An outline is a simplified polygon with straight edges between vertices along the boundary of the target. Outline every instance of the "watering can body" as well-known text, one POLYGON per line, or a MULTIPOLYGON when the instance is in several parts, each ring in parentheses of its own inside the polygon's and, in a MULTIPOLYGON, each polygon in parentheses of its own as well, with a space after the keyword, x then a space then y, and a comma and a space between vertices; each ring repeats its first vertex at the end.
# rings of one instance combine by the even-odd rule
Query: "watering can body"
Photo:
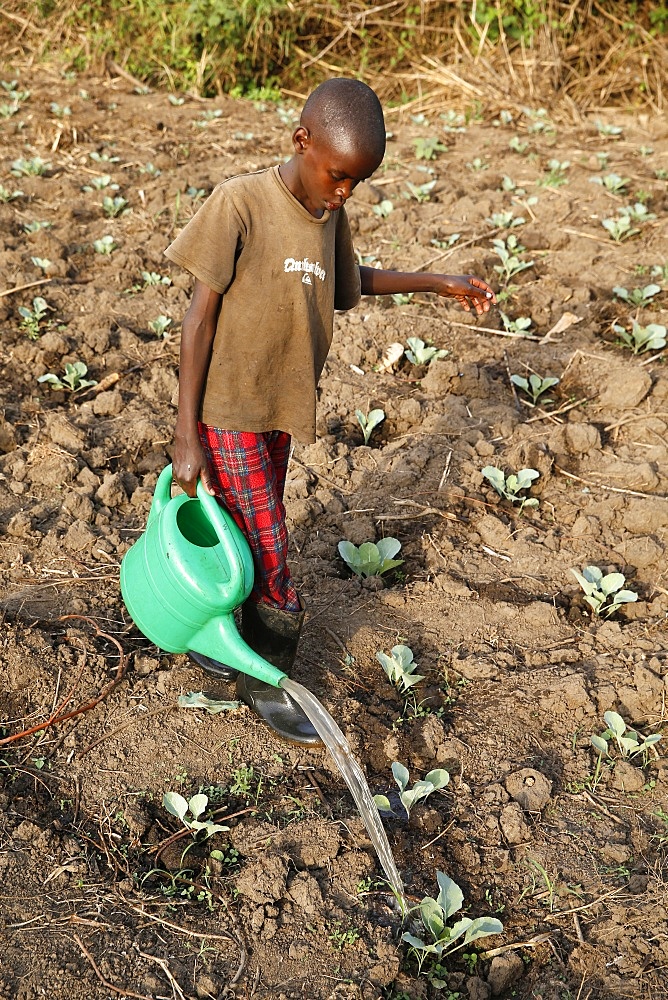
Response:
POLYGON ((190 650, 201 653, 276 686, 285 675, 253 651, 240 637, 234 621, 234 612, 248 597, 253 587, 253 561, 247 541, 229 513, 198 482, 196 499, 184 494, 171 498, 172 470, 171 464, 159 475, 145 532, 128 551, 122 560, 120 578, 122 595, 131 618, 143 634, 158 647, 171 653, 184 653, 190 650))

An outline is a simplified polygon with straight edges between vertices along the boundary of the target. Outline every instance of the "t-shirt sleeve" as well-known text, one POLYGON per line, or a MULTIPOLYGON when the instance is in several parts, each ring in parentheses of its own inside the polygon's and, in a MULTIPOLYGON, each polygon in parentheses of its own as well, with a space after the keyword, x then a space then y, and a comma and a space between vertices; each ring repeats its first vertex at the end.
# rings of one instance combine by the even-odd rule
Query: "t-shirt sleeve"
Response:
POLYGON ((338 310, 348 310, 357 305, 361 297, 361 283, 359 267, 356 261, 354 251, 350 229, 345 209, 340 208, 337 218, 335 253, 335 294, 334 307, 338 310))
POLYGON ((164 252, 169 259, 183 267, 215 292, 223 295, 233 280, 237 258, 243 246, 246 233, 246 228, 229 191, 224 183, 217 186, 206 201, 177 237, 164 252))

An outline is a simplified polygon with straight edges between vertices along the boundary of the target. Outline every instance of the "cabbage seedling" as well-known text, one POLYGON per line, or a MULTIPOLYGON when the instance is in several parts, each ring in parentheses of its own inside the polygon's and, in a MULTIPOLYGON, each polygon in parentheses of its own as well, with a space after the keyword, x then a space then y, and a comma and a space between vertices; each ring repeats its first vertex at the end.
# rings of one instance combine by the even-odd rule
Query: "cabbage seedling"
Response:
POLYGON ((40 295, 32 299, 32 310, 24 306, 19 306, 18 310, 19 314, 22 318, 21 323, 21 328, 31 340, 38 340, 40 329, 40 323, 44 319, 49 308, 47 302, 40 295))
POLYGON ((598 567, 591 565, 584 568, 582 573, 575 569, 571 570, 585 594, 585 600, 596 616, 608 618, 624 604, 636 602, 638 598, 637 593, 622 589, 626 581, 624 576, 620 573, 612 573, 605 575, 598 567))
POLYGON ((632 319, 632 328, 629 332, 622 326, 618 324, 613 324, 613 331, 618 334, 620 341, 631 349, 634 355, 647 351, 662 349, 666 344, 666 327, 660 324, 649 324, 645 327, 640 326, 636 321, 632 319))
POLYGON ((414 673, 418 664, 415 664, 412 650, 405 645, 401 644, 393 646, 389 655, 382 652, 376 653, 376 657, 391 682, 404 694, 409 688, 423 680, 425 676, 414 673))
POLYGON ((51 164, 37 156, 31 159, 20 158, 12 162, 11 167, 11 173, 15 176, 42 176, 47 170, 51 169, 51 164))
POLYGON ((639 233, 640 230, 631 226, 631 218, 627 215, 621 215, 615 218, 610 217, 602 220, 602 225, 609 233, 615 242, 621 242, 639 233))
MULTIPOLYGON (((399 796, 409 818, 411 809, 417 802, 427 799, 433 792, 446 786, 449 782, 450 776, 447 770, 441 769, 434 769, 427 774, 424 779, 416 782, 412 789, 408 789, 409 779, 409 772, 403 764, 395 761, 392 765, 392 772, 399 789, 399 796)), ((379 810, 393 813, 389 799, 382 795, 374 795, 374 801, 379 810)))
POLYGON ((431 192, 435 185, 436 181, 432 180, 421 185, 416 185, 408 181, 407 180, 406 185, 408 192, 405 197, 414 199, 419 203, 427 202, 430 200, 431 192))
POLYGON ((106 196, 103 200, 103 211, 108 218, 115 218, 125 213, 128 209, 128 202, 123 196, 110 197, 112 196, 106 196))
POLYGON ((608 728, 601 735, 592 735, 589 739, 600 755, 610 756, 609 747, 609 742, 614 739, 619 753, 623 758, 628 759, 642 752, 645 764, 649 747, 661 740, 661 735, 657 733, 644 737, 628 727, 622 717, 617 713, 611 710, 604 713, 604 720, 608 728))
POLYGON ((516 334, 523 334, 529 331, 532 324, 532 319, 529 317, 519 317, 513 320, 506 314, 500 310, 500 313, 505 330, 508 332, 516 334))
POLYGON ((519 136, 513 136, 509 141, 509 146, 510 150, 515 152, 519 154, 524 154, 528 147, 528 142, 523 142, 519 136))
MULTIPOLYGON (((511 376, 511 382, 530 396, 535 406, 541 395, 559 383, 559 378, 553 377, 548 377, 544 379, 537 375, 532 373, 528 379, 516 374, 511 376)), ((543 402, 548 402, 548 399, 543 402)))
POLYGON ((358 547, 346 540, 338 542, 338 552, 349 567, 356 575, 363 577, 379 576, 402 564, 404 560, 397 560, 393 558, 400 550, 401 544, 398 540, 392 537, 381 538, 378 543, 366 542, 358 547))
POLYGON ((142 271, 141 276, 144 282, 144 287, 164 285, 167 286, 171 286, 172 282, 171 278, 166 275, 162 275, 157 272, 152 272, 142 271))
POLYGON ((120 157, 116 156, 111 156, 107 153, 101 153, 94 151, 89 154, 91 160, 97 163, 116 163, 120 162, 120 157))
POLYGON ((597 120, 595 123, 596 128, 600 135, 611 136, 619 136, 624 132, 622 127, 609 124, 597 120))
POLYGON ((30 234, 38 232, 44 229, 51 228, 52 224, 51 222, 42 220, 34 220, 31 222, 25 223, 22 228, 26 233, 30 234))
POLYGON ((436 137, 428 138, 417 138, 412 141, 415 148, 415 154, 417 159, 432 160, 437 158, 439 154, 447 152, 447 147, 436 137))
POLYGON ((427 941, 409 932, 403 932, 402 938, 409 946, 417 961, 420 972, 427 956, 432 955, 440 958, 481 938, 502 933, 504 925, 496 918, 485 916, 474 918, 462 917, 449 927, 446 922, 459 911, 463 904, 463 893, 453 880, 441 872, 437 870, 437 881, 439 888, 438 898, 424 897, 418 907, 419 916, 426 933, 431 939, 427 941))
POLYGON ((466 163, 467 168, 474 172, 479 172, 487 170, 489 167, 489 163, 487 163, 480 157, 476 157, 471 161, 466 163))
POLYGON ((638 201, 632 205, 619 207, 619 212, 621 216, 626 216, 632 221, 639 223, 649 222, 656 219, 656 215, 650 212, 642 202, 638 201))
POLYGON ((148 326, 158 337, 165 337, 168 330, 172 323, 172 319, 163 315, 159 315, 157 318, 149 322, 148 326))
POLYGON ((526 221, 524 217, 514 215, 512 210, 495 213, 486 219, 489 224, 500 229, 505 229, 514 227, 525 224, 526 221))
POLYGON ((614 286, 612 290, 613 294, 630 305, 638 307, 643 307, 649 304, 654 297, 661 292, 661 286, 656 284, 649 284, 643 288, 636 287, 630 292, 625 288, 621 286, 614 286))
POLYGON ((550 159, 548 162, 548 174, 538 182, 540 185, 548 187, 558 187, 568 183, 567 179, 565 175, 570 165, 570 161, 560 161, 556 159, 550 159))
POLYGON ((96 253, 102 255, 110 255, 118 246, 112 235, 106 235, 93 242, 93 247, 96 253))
POLYGON ((530 507, 537 507, 539 502, 537 498, 520 497, 519 492, 530 488, 533 481, 539 477, 539 472, 532 469, 521 469, 515 474, 510 474, 506 477, 499 468, 488 466, 481 470, 483 475, 490 483, 500 496, 513 504, 520 503, 519 513, 521 514, 525 506, 530 507))
POLYGON ((533 266, 533 261, 522 261, 518 255, 525 249, 518 241, 516 235, 510 234, 506 241, 499 239, 492 240, 494 251, 501 260, 501 265, 494 265, 494 269, 502 278, 506 284, 514 276, 524 270, 533 266))
POLYGON ((590 182, 603 186, 607 190, 615 194, 621 194, 625 193, 625 189, 631 179, 624 178, 614 173, 610 173, 601 177, 595 176, 590 178, 590 182))
POLYGON ((100 175, 92 179, 89 184, 82 186, 82 191, 88 193, 104 189, 115 190, 119 190, 119 184, 113 183, 110 175, 100 175))
POLYGON ((431 361, 445 357, 449 352, 445 349, 439 349, 433 346, 426 346, 424 341, 417 337, 412 337, 407 339, 408 348, 404 352, 409 361, 416 366, 429 364, 431 361))
POLYGON ((17 190, 12 191, 3 185, 0 185, 0 203, 6 204, 6 203, 24 196, 24 192, 17 190))
POLYGON ((167 812, 179 819, 185 827, 196 835, 203 831, 205 831, 203 839, 207 839, 217 832, 226 832, 231 828, 215 823, 210 820, 203 821, 198 818, 206 811, 208 803, 208 796, 202 793, 192 796, 188 801, 178 793, 169 791, 163 795, 162 803, 167 812))
POLYGON ((40 383, 46 383, 50 385, 55 389, 75 393, 92 386, 97 385, 97 380, 89 380, 84 378, 88 370, 86 364, 79 361, 72 363, 66 363, 64 370, 65 373, 62 379, 52 373, 48 373, 38 377, 37 380, 40 383))
POLYGON ((377 204, 372 206, 372 212, 376 215, 382 218, 387 218, 393 210, 393 204, 391 200, 387 199, 383 199, 377 204))
POLYGON ((47 258, 43 258, 32 256, 31 261, 35 267, 37 267, 45 273, 52 264, 51 260, 47 258))
POLYGON ((355 413, 363 433, 365 444, 368 444, 373 431, 385 418, 385 413, 383 409, 372 409, 366 416, 361 410, 357 409, 355 413))

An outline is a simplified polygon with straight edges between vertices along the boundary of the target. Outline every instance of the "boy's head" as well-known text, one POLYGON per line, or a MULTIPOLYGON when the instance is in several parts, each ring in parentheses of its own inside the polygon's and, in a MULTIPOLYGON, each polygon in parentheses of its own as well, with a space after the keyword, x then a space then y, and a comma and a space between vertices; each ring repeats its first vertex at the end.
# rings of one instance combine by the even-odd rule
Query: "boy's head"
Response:
POLYGON ((321 214, 323 209, 334 211, 343 205, 358 182, 370 176, 381 163, 385 152, 386 134, 382 109, 377 96, 367 85, 357 80, 345 78, 334 78, 323 83, 309 96, 303 109, 299 125, 293 134, 294 162, 298 177, 299 192, 295 192, 304 205, 315 214, 321 214))

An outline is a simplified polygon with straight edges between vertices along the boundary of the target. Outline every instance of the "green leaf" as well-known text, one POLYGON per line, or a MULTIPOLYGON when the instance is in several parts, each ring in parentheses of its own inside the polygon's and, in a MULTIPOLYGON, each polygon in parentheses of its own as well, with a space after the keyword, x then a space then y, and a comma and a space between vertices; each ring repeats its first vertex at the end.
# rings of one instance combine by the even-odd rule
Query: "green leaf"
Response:
POLYGON ((482 474, 490 483, 495 490, 502 496, 505 490, 505 484, 506 482, 504 474, 500 469, 488 465, 481 470, 482 474))
POLYGON ((163 795, 162 804, 165 809, 171 814, 175 816, 182 822, 188 810, 188 804, 184 797, 178 793, 169 791, 163 795))
POLYGON ((436 790, 447 786, 450 780, 450 775, 447 770, 438 768, 432 770, 426 775, 424 780, 431 783, 436 790))
POLYGON ((611 710, 609 710, 604 713, 604 721, 612 733, 617 737, 622 737, 627 728, 626 724, 622 717, 617 713, 611 710))
POLYGON ((205 810, 208 803, 208 796, 202 793, 200 793, 191 797, 188 803, 188 808, 196 821, 205 810))
POLYGON ((638 601, 638 595, 634 592, 626 590, 622 590, 614 595, 614 601, 615 605, 625 603, 632 603, 638 601))
POLYGON ((409 773, 405 766, 396 760, 391 767, 394 778, 399 787, 401 792, 404 792, 409 782, 409 773))
POLYGON ((404 941, 412 947, 418 950, 428 953, 435 953, 437 948, 432 944, 428 944, 421 939, 405 931, 402 935, 402 941, 404 941))
POLYGON ((443 872, 437 871, 436 877, 439 888, 439 892, 437 900, 444 912, 445 920, 449 919, 452 915, 460 910, 463 904, 463 894, 458 885, 443 872))
POLYGON ((526 489, 530 487, 532 482, 539 477, 540 473, 536 470, 527 468, 518 471, 517 476, 518 489, 526 489))
POLYGON ((600 736, 596 735, 592 735, 590 738, 591 743, 600 754, 604 755, 608 755, 608 745, 607 741, 600 736))
POLYGON ((515 385, 527 392, 529 392, 529 383, 526 378, 515 374, 511 376, 511 382, 515 385))
POLYGON ((239 707, 240 701, 227 701, 210 698, 201 692, 189 692, 188 694, 179 696, 177 701, 178 707, 185 708, 204 709, 209 713, 214 715, 224 711, 233 710, 239 707))
POLYGON ((376 546, 377 551, 382 561, 393 558, 401 549, 401 542, 395 538, 391 537, 387 537, 379 540, 376 546))
POLYGON ((425 897, 421 902, 419 908, 422 921, 433 937, 436 942, 442 938, 445 927, 445 917, 442 908, 437 901, 430 897, 425 897))
POLYGON ((623 587, 626 578, 620 573, 609 573, 600 580, 599 588, 606 597, 623 587))
POLYGON ((503 933, 503 924, 498 919, 487 916, 483 916, 474 919, 466 932, 464 940, 464 944, 468 944, 483 937, 503 933))
POLYGON ((389 800, 386 796, 378 794, 373 796, 374 802, 379 810, 385 812, 394 813, 389 800))
POLYGON ((404 670, 407 670, 414 661, 414 656, 410 647, 402 644, 399 644, 392 647, 391 653, 394 658, 398 660, 404 670))

